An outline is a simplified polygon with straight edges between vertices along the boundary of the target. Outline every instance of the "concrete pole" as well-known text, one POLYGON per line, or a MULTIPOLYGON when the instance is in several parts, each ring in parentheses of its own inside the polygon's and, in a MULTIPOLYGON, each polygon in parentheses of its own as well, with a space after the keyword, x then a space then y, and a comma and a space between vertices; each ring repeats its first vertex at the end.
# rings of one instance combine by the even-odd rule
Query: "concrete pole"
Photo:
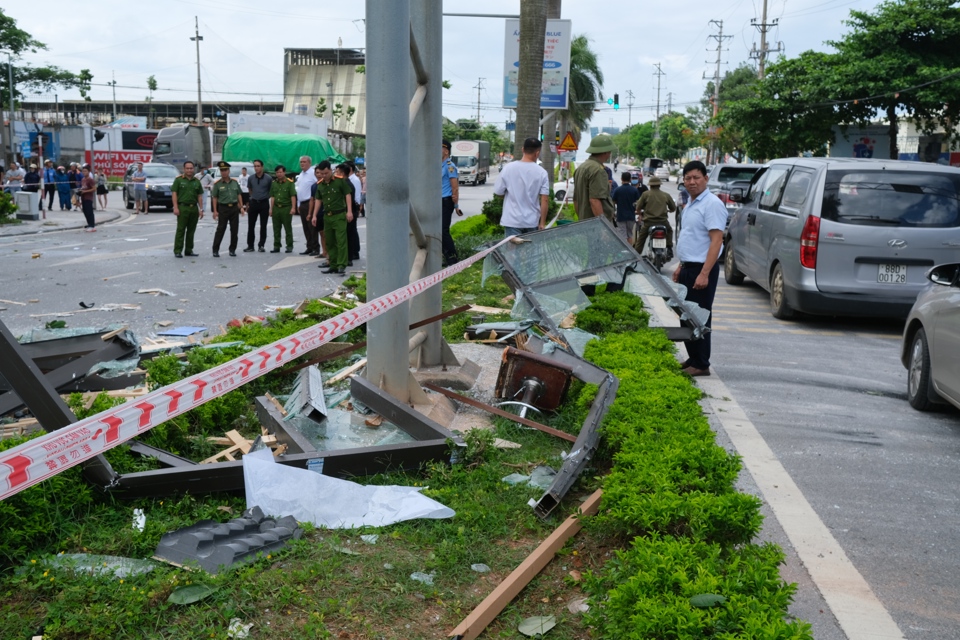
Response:
MULTIPOLYGON (((410 130, 410 165, 419 168, 410 189, 411 204, 418 215, 422 231, 427 241, 427 255, 422 274, 426 276, 441 270, 441 181, 435 178, 440 163, 442 134, 442 4, 433 0, 410 0, 412 32, 428 78, 426 95, 410 130)), ((439 314, 442 309, 442 287, 435 286, 411 300, 410 318, 414 322, 439 314)), ((440 323, 433 323, 422 328, 428 337, 420 348, 419 360, 422 367, 442 364, 442 336, 440 323)), ((410 72, 410 95, 417 87, 416 73, 410 72)), ((410 247, 416 253, 416 240, 411 236, 410 247)))
MULTIPOLYGON (((395 0, 385 3, 374 0, 366 0, 367 103, 368 112, 376 116, 367 119, 367 145, 369 216, 367 231, 369 261, 368 274, 368 294, 371 299, 408 284, 410 260, 408 246, 410 194, 410 131, 409 126, 410 72, 410 0, 395 0)), ((367 379, 402 402, 410 399, 408 357, 409 306, 402 305, 368 322, 367 379)), ((418 175, 428 176, 439 161, 418 169, 418 175)))
POLYGON ((200 51, 200 43, 204 38, 199 34, 198 21, 198 17, 195 16, 195 36, 190 39, 196 42, 197 87, 197 124, 203 126, 202 107, 201 80, 200 51))

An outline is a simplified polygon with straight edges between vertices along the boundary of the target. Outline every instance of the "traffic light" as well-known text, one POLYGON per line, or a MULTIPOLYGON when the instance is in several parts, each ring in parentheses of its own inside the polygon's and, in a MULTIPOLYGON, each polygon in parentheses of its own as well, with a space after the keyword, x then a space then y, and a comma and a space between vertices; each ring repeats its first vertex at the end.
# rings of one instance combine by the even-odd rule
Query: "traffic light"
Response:
POLYGON ((610 105, 613 105, 614 101, 613 98, 608 98, 607 102, 609 106, 610 105))
POLYGON ((618 110, 620 106, 619 103, 619 94, 615 92, 613 99, 613 105, 615 110, 618 110))
POLYGON ((94 141, 98 141, 102 140, 105 136, 104 132, 98 130, 94 130, 94 141))

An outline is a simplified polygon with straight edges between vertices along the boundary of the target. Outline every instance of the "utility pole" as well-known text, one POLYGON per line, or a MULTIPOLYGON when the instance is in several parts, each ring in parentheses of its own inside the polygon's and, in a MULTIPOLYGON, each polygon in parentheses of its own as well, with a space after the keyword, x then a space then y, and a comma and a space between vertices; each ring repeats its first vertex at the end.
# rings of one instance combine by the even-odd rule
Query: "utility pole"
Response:
MULTIPOLYGON (((730 39, 734 36, 723 36, 723 20, 711 20, 709 24, 715 24, 718 28, 718 34, 709 36, 717 41, 717 46, 716 51, 717 55, 715 71, 713 79, 714 84, 713 107, 713 118, 716 118, 719 112, 719 90, 721 77, 720 76, 720 68, 722 60, 723 45, 724 39, 730 39)), ((718 150, 715 142, 711 153, 716 154, 718 150)), ((709 132, 714 134, 714 128, 710 127, 709 132)), ((708 159, 710 159, 710 154, 708 151, 708 159)))
POLYGON ((482 83, 486 78, 478 78, 478 84, 473 88, 476 88, 478 93, 477 102, 477 119, 476 117, 478 127, 479 129, 480 120, 481 98, 481 91, 483 87, 482 83))
POLYGON ((658 147, 659 137, 660 103, 661 81, 661 77, 666 74, 661 70, 661 63, 654 64, 657 70, 654 74, 657 78, 657 90, 656 115, 654 137, 654 152, 656 153, 658 147))
POLYGON ((767 33, 769 29, 778 25, 779 19, 774 19, 768 23, 767 20, 767 0, 763 0, 762 20, 759 24, 755 19, 751 19, 751 24, 760 30, 761 40, 759 51, 753 44, 750 54, 750 57, 758 60, 758 78, 763 80, 765 72, 765 63, 768 54, 781 52, 783 48, 782 42, 778 42, 776 49, 769 49, 767 43, 767 33))
POLYGON ((204 38, 199 34, 198 23, 198 19, 195 15, 195 37, 190 37, 191 41, 195 41, 196 45, 197 82, 197 121, 201 126, 203 123, 202 108, 201 85, 200 60, 200 43, 204 38))
MULTIPOLYGON (((10 150, 11 154, 9 160, 15 162, 16 154, 16 137, 14 119, 15 121, 14 112, 15 104, 14 97, 15 89, 13 79, 12 55, 8 53, 8 68, 9 80, 8 84, 9 96, 10 124, 10 150)), ((1 127, 3 122, 0 122, 1 127)))
POLYGON ((632 107, 634 103, 634 94, 631 90, 627 90, 626 95, 627 95, 628 117, 628 129, 632 124, 632 107))
POLYGON ((116 89, 115 71, 112 71, 112 81, 111 81, 113 101, 112 109, 113 121, 115 122, 117 119, 117 113, 116 94, 115 87, 116 89))
POLYGON ((667 97, 667 113, 671 113, 672 111, 672 97, 673 93, 672 92, 668 92, 667 97))

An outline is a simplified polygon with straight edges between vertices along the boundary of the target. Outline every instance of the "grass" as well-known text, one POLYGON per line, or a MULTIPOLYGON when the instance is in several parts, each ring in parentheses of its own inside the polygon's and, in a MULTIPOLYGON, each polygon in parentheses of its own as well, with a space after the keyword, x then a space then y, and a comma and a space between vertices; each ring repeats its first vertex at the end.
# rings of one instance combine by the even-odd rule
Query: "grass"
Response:
MULTIPOLYGON (((643 328, 646 320, 635 299, 611 293, 594 298, 596 308, 582 322, 596 330, 605 324, 634 337, 593 354, 639 371, 617 371, 622 381, 619 409, 610 411, 615 428, 549 523, 536 518, 527 502, 543 494, 537 488, 503 483, 502 477, 546 464, 558 470, 570 444, 497 417, 493 430, 468 433, 465 458, 455 466, 431 462, 415 472, 381 474, 361 479, 366 484, 421 486, 424 494, 456 510, 454 519, 416 520, 375 529, 336 531, 308 527, 305 536, 285 549, 214 577, 160 564, 149 574, 124 580, 75 574, 48 566, 54 554, 84 552, 140 558, 149 558, 163 533, 209 518, 220 522, 239 515, 246 505, 241 495, 186 496, 121 502, 94 493, 73 469, 0 503, 0 561, 0 638, 24 638, 41 633, 46 640, 92 638, 226 638, 231 619, 253 624, 250 638, 418 639, 443 637, 492 591, 588 494, 607 484, 613 499, 629 500, 629 483, 607 475, 630 460, 617 450, 631 437, 629 391, 665 372, 661 393, 681 389, 682 401, 662 415, 644 415, 642 420, 668 430, 673 420, 696 421, 693 431, 706 441, 694 388, 672 370, 678 367, 661 335, 643 328), (166 600, 175 589, 200 583, 216 589, 206 598, 192 605, 173 605, 166 600), (133 508, 143 509, 148 520, 143 533, 131 527, 133 508), (492 447, 494 436, 519 443, 522 448, 503 450, 492 447), (416 572, 433 575, 432 586, 410 578, 416 572), (377 544, 367 544, 360 535, 378 533, 377 544), (471 564, 488 564, 490 573, 476 573, 471 564)), ((571 540, 490 626, 483 637, 521 638, 516 625, 530 615, 556 615, 559 623, 549 634, 555 640, 597 637, 598 630, 619 628, 618 611, 630 616, 640 587, 624 593, 617 585, 634 585, 640 556, 624 554, 632 539, 622 521, 607 530, 600 518, 571 540), (617 599, 592 617, 569 613, 566 604, 593 595, 592 612, 604 602, 607 591, 617 599)), ((254 429, 248 406, 251 396, 285 382, 273 373, 203 411, 194 411, 150 432, 153 442, 199 457, 207 451, 188 435, 219 435, 227 428, 254 429)), ((482 265, 476 265, 445 282, 443 309, 466 303, 508 307, 510 290, 495 276, 481 290, 482 265)), ((282 313, 265 326, 253 325, 235 329, 222 339, 261 345, 337 311, 316 303, 307 307, 308 319, 282 313)), ((235 351, 192 352, 186 361, 156 358, 149 374, 157 385, 214 365, 235 351)), ((558 429, 577 434, 595 389, 575 381, 561 410, 540 420, 558 429)), ((689 590, 704 582, 700 567, 726 567, 709 547, 694 546, 697 562, 683 564, 687 548, 653 547, 650 557, 677 557, 672 572, 692 571, 689 590)), ((676 484, 723 492, 690 467, 676 472, 676 484)), ((776 549, 769 551, 754 571, 768 584, 775 584, 776 549)), ((141 464, 120 448, 110 451, 111 463, 123 471, 141 464)), ((444 321, 444 335, 462 337, 466 313, 444 321)), ((710 585, 743 584, 733 575, 713 580, 710 585)), ((719 477, 729 478, 728 462, 718 458, 719 477)), ((658 459, 655 439, 648 443, 650 459, 658 459)), ((109 400, 102 395, 90 411, 99 411, 109 400)), ((679 424, 671 443, 689 430, 679 424)), ((706 636, 659 634, 639 638, 706 636)), ((655 398, 644 398, 645 407, 656 407, 655 398)), ((640 595, 655 604, 657 592, 640 595)), ((347 285, 362 292, 363 280, 347 285)))

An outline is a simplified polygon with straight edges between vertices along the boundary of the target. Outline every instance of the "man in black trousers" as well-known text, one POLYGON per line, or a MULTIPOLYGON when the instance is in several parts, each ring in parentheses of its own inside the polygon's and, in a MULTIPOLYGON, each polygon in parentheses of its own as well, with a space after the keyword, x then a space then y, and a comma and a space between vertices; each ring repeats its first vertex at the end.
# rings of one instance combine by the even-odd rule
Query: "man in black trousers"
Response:
POLYGON ((260 226, 259 241, 256 248, 260 252, 265 252, 265 245, 270 206, 270 190, 273 180, 272 176, 264 172, 263 160, 257 159, 253 161, 255 173, 248 179, 248 189, 249 193, 247 246, 243 252, 253 252, 256 235, 256 229, 258 221, 260 226))

